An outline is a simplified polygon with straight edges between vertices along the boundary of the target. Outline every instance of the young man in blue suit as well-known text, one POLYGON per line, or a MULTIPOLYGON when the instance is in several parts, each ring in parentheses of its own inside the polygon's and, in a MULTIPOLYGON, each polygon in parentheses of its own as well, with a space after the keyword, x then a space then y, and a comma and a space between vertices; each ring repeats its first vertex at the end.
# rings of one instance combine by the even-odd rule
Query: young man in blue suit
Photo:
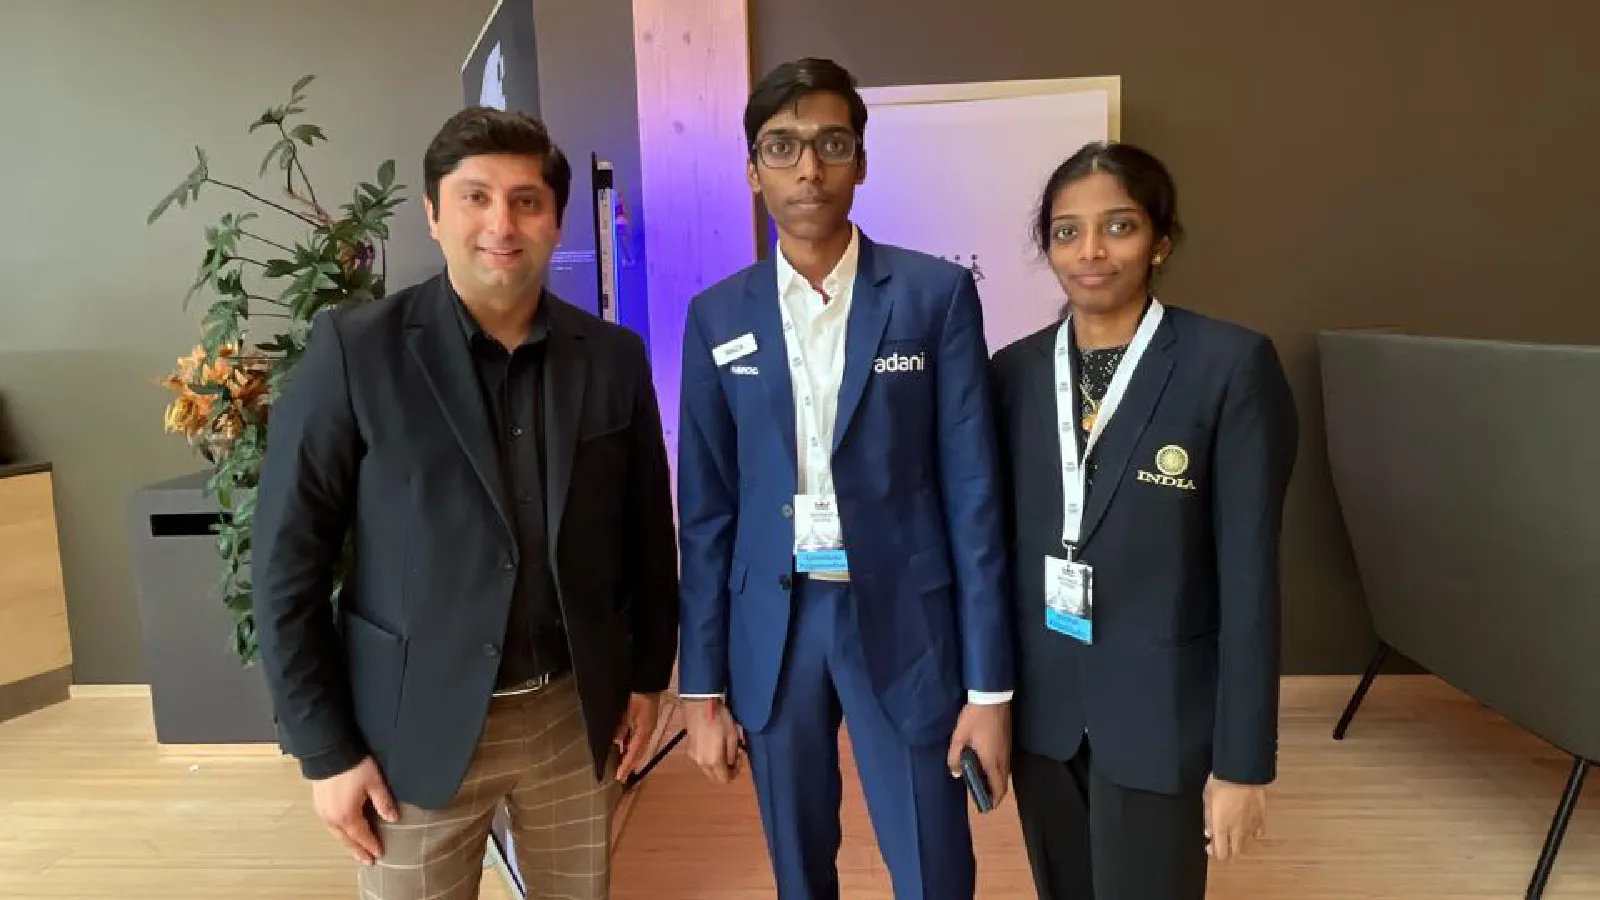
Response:
POLYGON ((839 727, 844 721, 876 835, 898 898, 971 900, 976 876, 959 755, 971 746, 998 801, 1007 789, 1013 637, 1006 607, 998 458, 986 376, 987 353, 976 286, 969 271, 925 254, 872 242, 849 220, 855 187, 864 181, 866 108, 849 73, 830 61, 807 59, 781 65, 755 88, 745 110, 749 182, 776 223, 779 245, 769 257, 695 297, 685 327, 679 460, 682 611, 679 689, 685 700, 690 756, 715 781, 731 779, 745 739, 780 898, 837 898, 840 794, 839 727))

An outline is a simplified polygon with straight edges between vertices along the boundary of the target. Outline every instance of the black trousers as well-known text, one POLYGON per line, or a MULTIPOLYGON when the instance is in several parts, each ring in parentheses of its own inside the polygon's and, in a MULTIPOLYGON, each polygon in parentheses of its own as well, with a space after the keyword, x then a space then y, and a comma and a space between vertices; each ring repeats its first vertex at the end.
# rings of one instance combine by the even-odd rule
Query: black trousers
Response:
POLYGON ((1205 851, 1203 794, 1166 795, 1131 789, 1108 782, 1094 771, 1087 739, 1074 759, 1065 762, 1016 750, 1013 758, 1012 781, 1026 848, 1039 900, 1205 900, 1208 858, 1205 851))

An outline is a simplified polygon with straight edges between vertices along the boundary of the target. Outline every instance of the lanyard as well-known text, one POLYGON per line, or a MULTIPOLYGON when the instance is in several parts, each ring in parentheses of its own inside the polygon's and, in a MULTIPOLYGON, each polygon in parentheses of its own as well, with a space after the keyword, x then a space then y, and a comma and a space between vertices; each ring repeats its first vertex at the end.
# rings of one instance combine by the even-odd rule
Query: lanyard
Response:
MULTIPOLYGON (((808 462, 803 473, 812 477, 829 472, 829 448, 824 445, 819 404, 814 396, 813 383, 804 351, 804 344, 785 298, 780 296, 778 301, 793 385, 796 391, 796 398, 809 432, 803 449, 808 462)), ((820 484, 817 491, 824 494, 832 493, 831 484, 820 484)), ((799 493, 812 493, 810 485, 802 483, 799 487, 799 493)))
MULTIPOLYGON (((1056 403, 1062 462, 1063 504, 1064 513, 1062 537, 1063 546, 1073 557, 1080 535, 1085 497, 1085 483, 1077 439, 1075 384, 1071 347, 1071 311, 1057 330, 1055 356, 1056 403)), ((1087 459, 1120 403, 1140 359, 1147 348, 1163 316, 1163 306, 1152 297, 1133 339, 1119 363, 1098 412, 1082 453, 1082 459, 1087 459)))

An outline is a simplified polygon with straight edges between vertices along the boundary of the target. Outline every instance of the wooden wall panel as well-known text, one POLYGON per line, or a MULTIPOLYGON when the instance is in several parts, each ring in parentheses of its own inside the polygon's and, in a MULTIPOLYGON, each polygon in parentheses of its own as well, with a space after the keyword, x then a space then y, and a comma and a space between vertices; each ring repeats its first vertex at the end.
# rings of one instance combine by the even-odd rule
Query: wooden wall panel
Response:
POLYGON ((752 83, 747 0, 633 0, 645 249, 647 261, 652 359, 669 447, 675 462, 683 324, 688 305, 696 293, 756 260, 755 203, 744 178, 746 155, 741 116, 752 83))

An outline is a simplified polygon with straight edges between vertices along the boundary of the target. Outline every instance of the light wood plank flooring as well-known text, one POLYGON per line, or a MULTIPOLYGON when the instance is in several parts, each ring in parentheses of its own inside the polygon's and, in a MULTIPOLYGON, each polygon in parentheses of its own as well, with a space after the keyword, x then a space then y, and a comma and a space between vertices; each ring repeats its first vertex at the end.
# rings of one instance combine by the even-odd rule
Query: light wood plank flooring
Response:
MULTIPOLYGON (((1354 678, 1290 678, 1285 683, 1281 779, 1271 795, 1269 837, 1251 857, 1214 870, 1211 898, 1322 900, 1466 900, 1522 897, 1570 761, 1477 704, 1426 675, 1380 677, 1343 743, 1329 737, 1354 678)), ((343 900, 354 896, 351 865, 312 817, 306 791, 289 762, 274 755, 157 747, 146 699, 134 695, 77 699, 0 726, 0 897, 144 900, 343 900)), ((693 772, 680 747, 648 778, 630 812, 616 857, 615 900, 752 900, 774 896, 750 781, 718 789, 693 772)), ((1592 776, 1545 897, 1554 900, 1600 897, 1600 789, 1592 776)), ((1033 897, 1010 799, 1000 812, 976 819, 981 898, 1033 897)), ((846 898, 891 898, 857 784, 847 777, 840 865, 846 898)), ((508 897, 492 871, 485 878, 484 900, 508 897)))

